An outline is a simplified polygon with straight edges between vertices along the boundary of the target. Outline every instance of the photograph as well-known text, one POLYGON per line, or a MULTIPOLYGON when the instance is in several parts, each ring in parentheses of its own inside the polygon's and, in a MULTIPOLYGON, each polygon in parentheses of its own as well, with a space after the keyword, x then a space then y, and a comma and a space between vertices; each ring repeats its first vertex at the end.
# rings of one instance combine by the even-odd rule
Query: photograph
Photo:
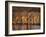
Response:
POLYGON ((14 36, 18 35, 16 36, 21 35, 31 35, 40 34, 44 34, 45 32, 45 3, 35 2, 29 2, 15 1, 5 1, 5 35, 8 36, 14 36))
POLYGON ((15 30, 27 30, 36 29, 40 29, 40 8, 34 7, 19 7, 13 6, 12 9, 12 29, 15 30))

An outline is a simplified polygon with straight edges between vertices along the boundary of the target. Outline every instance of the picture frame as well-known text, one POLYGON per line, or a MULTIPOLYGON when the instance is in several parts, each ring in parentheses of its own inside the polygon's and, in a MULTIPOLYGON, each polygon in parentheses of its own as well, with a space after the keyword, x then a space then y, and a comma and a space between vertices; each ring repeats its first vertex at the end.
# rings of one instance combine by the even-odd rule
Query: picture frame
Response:
POLYGON ((18 35, 34 35, 34 34, 44 34, 45 33, 45 3, 41 3, 41 2, 22 2, 22 1, 5 1, 5 36, 16 36, 17 35, 18 36, 18 35), (39 15, 39 18, 37 17, 38 21, 35 21, 35 18, 36 16, 39 15), (21 20, 21 22, 20 21, 18 22, 18 21, 15 21, 16 20, 16 18, 20 17, 19 20, 21 20), (33 22, 29 20, 29 18, 32 18, 31 20, 34 20, 33 22), (25 20, 26 18, 28 18, 28 20, 25 20), (28 16, 31 16, 28 18, 28 16), (14 21, 15 21, 15 24, 14 24, 14 21), (31 23, 31 26, 30 26, 30 23, 31 23), (20 24, 21 24, 20 26, 18 26, 20 24), (25 25, 26 23, 27 25, 25 25), (17 29, 17 27, 19 28, 17 29), (37 12, 35 13, 35 12, 37 12), (23 13, 21 14, 21 13, 23 13), (24 14, 26 14, 24 15, 24 14), (14 19, 15 18, 15 20, 14 19), (16 26, 16 25, 18 25, 16 26), (23 25, 21 26, 21 25, 23 25), (34 26, 36 26, 34 27, 34 26), (32 14, 32 15, 31 14, 32 14), (21 17, 20 16, 21 16, 21 17), (24 18, 23 17, 24 17, 24 18), (33 17, 33 18, 32 17, 33 17), (13 21, 14 20, 14 21, 13 21), (24 20, 24 21, 23 21, 24 20), (39 21, 39 22, 38 22, 39 21), (38 24, 38 25, 37 24, 38 24), (14 27, 15 26, 15 27, 14 27))

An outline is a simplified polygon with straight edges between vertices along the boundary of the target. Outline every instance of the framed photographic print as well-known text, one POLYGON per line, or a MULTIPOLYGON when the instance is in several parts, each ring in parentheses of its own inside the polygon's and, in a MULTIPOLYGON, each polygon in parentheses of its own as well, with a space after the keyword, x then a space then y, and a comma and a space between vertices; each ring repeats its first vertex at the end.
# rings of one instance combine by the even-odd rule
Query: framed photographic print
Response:
POLYGON ((27 35, 40 34, 44 34, 45 32, 45 3, 35 2, 24 2, 20 1, 22 2, 18 1, 5 1, 5 34, 6 36, 10 36, 23 35, 27 35))

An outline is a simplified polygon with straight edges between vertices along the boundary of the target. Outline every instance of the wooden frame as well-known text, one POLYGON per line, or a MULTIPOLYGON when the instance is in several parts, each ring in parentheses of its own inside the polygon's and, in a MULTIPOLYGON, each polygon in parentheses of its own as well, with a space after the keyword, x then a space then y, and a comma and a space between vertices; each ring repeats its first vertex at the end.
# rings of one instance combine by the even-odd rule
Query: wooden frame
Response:
POLYGON ((20 1, 22 2, 18 1, 5 1, 5 36, 16 36, 17 35, 17 36, 20 35, 29 35, 40 34, 44 34, 45 32, 45 3, 35 2, 24 2, 20 1), (8 10, 9 2, 13 3, 17 2, 15 3, 23 3, 30 4, 34 4, 43 5, 43 32, 37 33, 31 33, 21 34, 11 34, 9 35, 9 31, 8 22, 9 15, 8 17, 9 13, 8 15, 8 10))

